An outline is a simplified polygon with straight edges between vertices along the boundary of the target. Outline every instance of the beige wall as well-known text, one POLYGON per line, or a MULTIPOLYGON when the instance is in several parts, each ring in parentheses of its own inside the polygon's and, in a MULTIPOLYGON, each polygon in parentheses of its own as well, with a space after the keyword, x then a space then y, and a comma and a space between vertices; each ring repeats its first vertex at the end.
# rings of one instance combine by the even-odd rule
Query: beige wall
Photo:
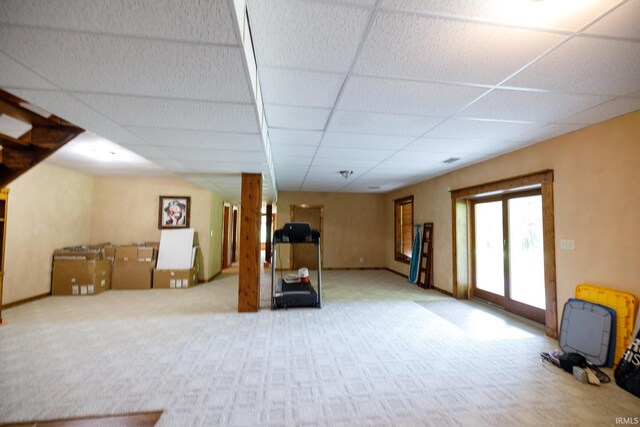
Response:
POLYGON ((54 249, 65 246, 88 242, 90 238, 90 220, 93 178, 83 174, 48 164, 41 163, 9 185, 9 204, 5 256, 5 277, 2 303, 7 304, 50 292, 51 274, 51 257, 54 249))
POLYGON ((91 221, 91 242, 98 243, 107 241, 117 244, 125 244, 134 241, 159 241, 161 232, 158 228, 159 195, 191 197, 190 227, 197 231, 205 265, 201 278, 208 278, 216 273, 214 264, 210 258, 211 234, 210 222, 212 215, 212 193, 180 178, 133 178, 95 177, 91 221))
MULTIPOLYGON (((576 284, 587 283, 624 290, 640 295, 640 161, 640 111, 637 111, 464 169, 388 194, 385 206, 388 215, 392 215, 394 198, 412 194, 415 198, 415 223, 434 222, 434 280, 436 287, 452 292, 452 273, 451 200, 448 190, 470 186, 547 169, 554 169, 554 187, 557 287, 559 311, 568 298, 572 298, 576 284), (559 248, 560 239, 575 240, 575 250, 564 250, 559 248)), ((407 267, 393 261, 393 220, 386 223, 386 266, 406 275, 407 267)))
MULTIPOLYGON (((384 231, 386 222, 385 203, 386 197, 382 195, 343 193, 280 192, 277 204, 277 227, 281 228, 283 224, 290 221, 291 205, 306 204, 323 206, 323 228, 321 238, 323 253, 323 268, 368 268, 385 266, 384 237, 384 231), (359 258, 363 258, 362 264, 359 258)), ((285 268, 289 268, 289 254, 288 245, 280 245, 282 262, 285 268)))

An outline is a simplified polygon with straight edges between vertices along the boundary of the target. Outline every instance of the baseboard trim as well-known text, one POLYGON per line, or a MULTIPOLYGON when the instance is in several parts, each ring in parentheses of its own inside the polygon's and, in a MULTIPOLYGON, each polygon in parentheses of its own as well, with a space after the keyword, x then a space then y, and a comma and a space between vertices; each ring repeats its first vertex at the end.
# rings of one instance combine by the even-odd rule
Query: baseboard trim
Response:
MULTIPOLYGON (((453 293, 436 287, 433 287, 429 289, 440 293, 453 297, 453 293)), ((387 267, 386 270, 390 272, 400 276, 408 279, 408 276, 404 274, 391 269, 387 267)))
POLYGON ((222 272, 223 271, 219 271, 208 279, 204 280, 199 280, 199 283, 207 283, 212 281, 219 276, 222 272))
POLYGON ((433 290, 451 297, 453 298, 454 297, 452 292, 447 291, 439 288, 433 287, 432 290, 433 290))
POLYGON ((17 306, 32 302, 41 299, 51 296, 50 292, 45 294, 43 294, 31 297, 25 299, 2 305, 2 310, 11 308, 17 306))

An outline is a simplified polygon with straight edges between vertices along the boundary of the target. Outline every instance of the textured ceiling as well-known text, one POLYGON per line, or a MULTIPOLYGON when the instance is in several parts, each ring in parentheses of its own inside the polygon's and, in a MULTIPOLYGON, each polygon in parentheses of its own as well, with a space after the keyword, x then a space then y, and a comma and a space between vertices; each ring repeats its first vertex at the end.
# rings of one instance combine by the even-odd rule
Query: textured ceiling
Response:
MULTIPOLYGON (((147 158, 157 167, 133 166, 134 173, 149 175, 176 173, 236 201, 240 196, 240 172, 263 173, 265 199, 275 199, 278 190, 365 192, 384 192, 467 166, 640 108, 640 0, 492 0, 247 0, 249 23, 245 21, 244 0, 60 0, 56 1, 4 0, 0 3, 0 87, 147 158), (346 181, 338 172, 345 169, 355 171, 346 181), (444 164, 450 157, 460 158, 459 162, 444 164)), ((72 168, 76 159, 63 150, 53 160, 72 168)), ((122 167, 113 165, 113 174, 126 174, 122 167)), ((102 165, 94 173, 108 173, 109 167, 102 165)))

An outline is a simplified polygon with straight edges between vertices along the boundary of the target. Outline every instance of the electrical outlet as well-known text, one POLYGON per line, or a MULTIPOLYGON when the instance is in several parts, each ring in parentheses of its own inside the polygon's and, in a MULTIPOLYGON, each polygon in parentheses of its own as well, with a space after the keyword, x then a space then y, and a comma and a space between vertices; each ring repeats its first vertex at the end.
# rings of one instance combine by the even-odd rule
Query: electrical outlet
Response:
POLYGON ((574 240, 560 240, 560 247, 561 249, 570 250, 574 250, 575 248, 575 244, 574 240))
POLYGON ((364 258, 362 257, 360 257, 359 262, 362 264, 364 262, 364 258))

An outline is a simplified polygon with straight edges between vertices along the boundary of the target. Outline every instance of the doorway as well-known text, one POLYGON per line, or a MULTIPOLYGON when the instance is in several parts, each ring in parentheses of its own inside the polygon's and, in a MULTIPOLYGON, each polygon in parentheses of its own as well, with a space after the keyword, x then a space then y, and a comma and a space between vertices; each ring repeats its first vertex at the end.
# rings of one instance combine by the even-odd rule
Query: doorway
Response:
POLYGON ((229 246, 229 232, 230 210, 230 206, 224 206, 223 217, 223 230, 222 265, 222 269, 228 268, 230 264, 229 259, 230 261, 229 246))
MULTIPOLYGON (((323 235, 322 232, 323 206, 317 205, 293 205, 291 208, 291 218, 293 222, 304 222, 309 223, 312 229, 320 231, 321 239, 323 235)), ((292 269, 295 270, 305 267, 311 270, 318 270, 318 259, 316 246, 307 244, 292 244, 291 255, 292 259, 291 261, 292 269)))
POLYGON ((499 196, 475 199, 471 201, 471 249, 473 270, 472 287, 473 296, 500 306, 513 313, 540 323, 545 323, 545 278, 542 197, 540 189, 521 192, 504 194, 499 196))

